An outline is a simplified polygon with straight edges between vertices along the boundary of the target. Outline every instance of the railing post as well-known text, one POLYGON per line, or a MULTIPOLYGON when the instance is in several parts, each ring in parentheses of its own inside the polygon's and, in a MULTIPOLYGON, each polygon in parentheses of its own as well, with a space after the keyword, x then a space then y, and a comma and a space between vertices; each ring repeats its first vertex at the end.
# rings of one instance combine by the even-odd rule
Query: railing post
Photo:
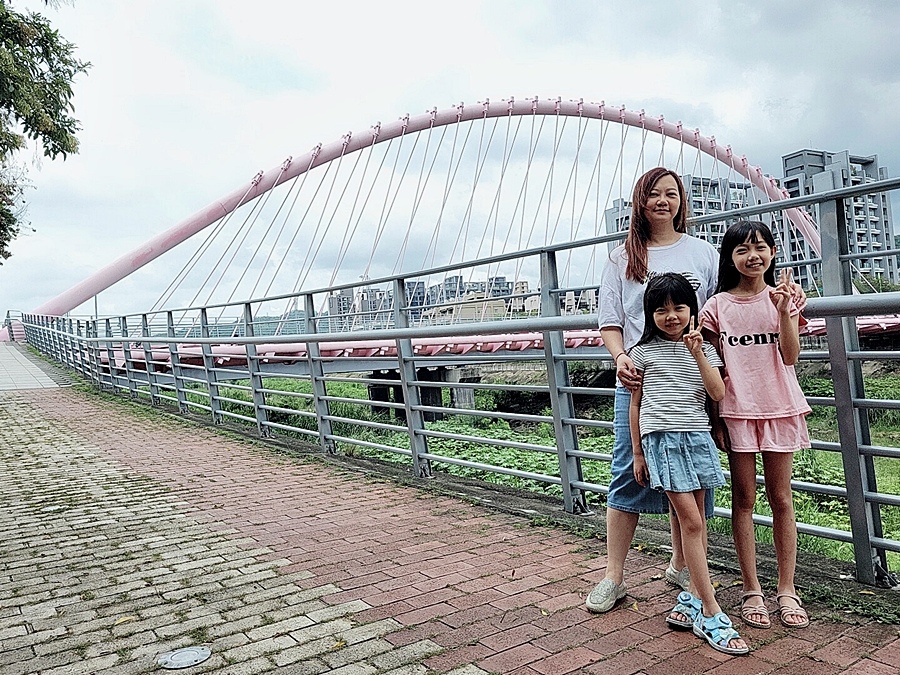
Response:
POLYGON ((65 317, 58 317, 56 321, 56 341, 57 358, 64 366, 68 366, 65 329, 66 320, 65 317))
MULTIPOLYGON (((181 366, 177 343, 169 341, 168 346, 170 354, 170 364, 179 412, 184 413, 188 412, 187 398, 183 381, 183 370, 181 366)), ((168 337, 172 338, 176 337, 174 318, 172 310, 166 313, 167 321, 167 333, 168 337)), ((144 314, 144 325, 147 325, 146 316, 144 314)))
POLYGON ((99 344, 90 340, 97 337, 97 321, 94 319, 87 319, 84 323, 84 334, 82 344, 82 357, 85 370, 85 376, 90 382, 95 383, 99 386, 99 372, 97 368, 98 361, 97 356, 97 351, 99 344))
POLYGON ((26 327, 26 340, 41 352, 46 353, 43 345, 46 333, 43 317, 39 315, 35 315, 34 320, 36 327, 32 332, 32 339, 29 339, 28 334, 28 330, 26 327))
POLYGON ((69 362, 68 366, 71 370, 79 372, 78 356, 79 344, 76 326, 77 321, 69 318, 66 323, 66 346, 69 362))
MULTIPOLYGON (((584 493, 580 489, 571 487, 573 482, 581 482, 583 478, 580 458, 571 456, 570 452, 578 450, 577 435, 573 426, 562 421, 575 418, 573 401, 570 393, 560 390, 570 385, 567 362, 557 358, 565 352, 564 336, 561 331, 544 331, 543 336, 549 390, 553 415, 559 467, 565 510, 569 513, 585 514, 589 512, 584 493)), ((559 316, 558 275, 555 252, 546 252, 541 253, 541 317, 559 316)))
POLYGON ((147 314, 141 314, 141 334, 143 339, 141 343, 144 354, 145 364, 146 379, 151 396, 151 401, 155 404, 159 404, 159 389, 157 376, 155 368, 151 340, 152 336, 152 332, 149 320, 147 314))
POLYGON ((73 370, 83 373, 84 366, 83 359, 83 349, 84 345, 82 341, 82 323, 80 319, 69 319, 69 332, 71 344, 72 364, 73 370))
POLYGON ((47 338, 47 334, 45 318, 39 315, 34 318, 38 328, 35 335, 35 340, 31 343, 42 353, 47 353, 45 342, 47 338))
POLYGON ((80 319, 74 320, 73 347, 73 360, 76 365, 75 370, 88 379, 88 373, 87 360, 85 356, 86 343, 84 341, 84 336, 82 322, 80 319))
MULTIPOLYGON (((122 346, 123 355, 127 386, 131 398, 136 398, 138 393, 137 388, 137 384, 131 347, 127 317, 123 316, 119 318, 120 331, 122 338, 121 346, 122 346)), ((148 386, 150 383, 150 351, 146 342, 143 346, 145 356, 145 363, 148 386)), ((109 353, 111 372, 114 365, 114 352, 110 342, 109 353)), ((151 403, 155 404, 158 402, 153 395, 151 385, 151 403)), ((142 332, 145 332, 142 325, 142 332)))
MULTIPOLYGON (((886 562, 872 546, 872 536, 880 536, 881 523, 877 505, 866 502, 866 490, 875 491, 875 476, 872 458, 860 455, 860 445, 870 444, 870 437, 867 412, 854 406, 853 399, 864 398, 864 386, 860 362, 848 362, 847 352, 859 350, 857 325, 855 317, 829 317, 825 319, 831 372, 834 386, 838 428, 846 487, 857 579, 862 584, 876 585, 876 570, 880 564, 886 571, 886 562)), ((839 256, 849 253, 844 205, 842 200, 830 200, 819 205, 819 221, 822 245, 823 294, 827 296, 850 295, 853 291, 850 261, 840 261, 839 256)))
POLYGON ((81 374, 88 379, 90 379, 89 374, 90 362, 86 352, 88 348, 88 343, 84 340, 85 334, 88 329, 89 322, 86 320, 83 327, 80 319, 75 322, 75 330, 77 349, 76 354, 77 360, 81 374))
MULTIPOLYGON (((218 424, 222 422, 221 413, 221 403, 219 399, 219 389, 211 345, 205 342, 201 344, 201 351, 207 383, 210 404, 210 408, 213 424, 218 424)), ((207 311, 205 307, 200 310, 200 318, 201 336, 205 339, 210 337, 207 311)))
POLYGON ((33 321, 37 326, 32 330, 26 327, 26 342, 32 345, 44 354, 43 344, 45 333, 43 322, 43 317, 35 314, 33 321))
MULTIPOLYGON (((430 477, 432 473, 430 461, 422 456, 428 452, 427 439, 422 433, 425 429, 424 415, 420 409, 421 399, 419 387, 415 385, 416 372, 412 339, 396 339, 399 373, 405 408, 407 429, 409 434, 414 474, 419 477, 430 477)), ((393 285, 393 315, 395 328, 409 328, 408 316, 405 310, 406 300, 405 282, 401 279, 395 279, 393 285)))
POLYGON ((47 353, 52 354, 53 358, 54 358, 61 363, 63 363, 58 346, 59 334, 58 336, 59 317, 48 317, 47 322, 47 327, 48 331, 47 336, 47 353))
MULTIPOLYGON (((337 453, 334 441, 331 437, 333 433, 331 422, 328 418, 329 412, 328 403, 324 398, 327 394, 327 389, 324 379, 324 370, 319 343, 307 341, 307 359, 314 407, 319 433, 320 446, 324 452, 331 454, 337 453)), ((308 334, 317 332, 317 324, 315 320, 315 310, 314 299, 311 294, 305 294, 304 299, 305 316, 304 321, 304 332, 308 334)))
POLYGON ((43 353, 49 354, 58 360, 58 351, 56 348, 56 339, 57 341, 56 331, 57 317, 46 317, 44 322, 46 335, 43 353))
POLYGON ((61 317, 55 317, 52 319, 51 334, 52 353, 54 358, 61 363, 65 364, 64 350, 61 346, 62 342, 61 334, 63 318, 61 317))
POLYGON ((60 346, 62 357, 62 361, 65 367, 73 369, 71 354, 70 335, 70 330, 71 320, 64 316, 60 321, 60 346))
POLYGON ((70 327, 71 323, 70 319, 63 317, 60 322, 60 346, 63 364, 68 368, 74 369, 72 363, 70 339, 70 327))
MULTIPOLYGON (((111 322, 109 318, 105 318, 103 324, 106 339, 105 348, 107 352, 109 374, 108 383, 115 392, 113 368, 114 365, 112 356, 111 341, 112 334, 111 329, 111 322)), ((102 390, 103 386, 103 374, 102 353, 104 348, 103 343, 98 341, 96 344, 95 356, 98 381, 98 388, 102 390)), ((95 337, 99 339, 99 328, 100 324, 98 320, 95 324, 95 337)))
POLYGON ((56 319, 53 317, 42 317, 42 322, 44 329, 44 335, 42 353, 50 355, 57 356, 55 348, 55 325, 56 319))
POLYGON ((58 349, 56 348, 57 334, 56 335, 58 317, 45 317, 46 334, 45 347, 44 353, 51 355, 58 360, 58 349))
MULTIPOLYGON (((268 412, 265 408, 266 401, 258 358, 258 352, 255 344, 249 342, 245 345, 246 351, 248 372, 255 416, 260 437, 267 437, 271 435, 268 425, 268 412)), ((248 337, 255 337, 255 331, 253 323, 252 308, 250 303, 244 303, 243 311, 244 334, 248 337)))

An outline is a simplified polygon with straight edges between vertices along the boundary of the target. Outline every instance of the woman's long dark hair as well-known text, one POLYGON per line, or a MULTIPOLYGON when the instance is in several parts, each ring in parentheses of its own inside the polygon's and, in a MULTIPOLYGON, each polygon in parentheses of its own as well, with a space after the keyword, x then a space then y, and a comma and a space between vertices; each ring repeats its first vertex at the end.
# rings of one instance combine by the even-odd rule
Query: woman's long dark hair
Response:
POLYGON ((684 187, 681 178, 673 171, 660 166, 643 173, 635 184, 632 197, 632 213, 627 237, 624 244, 627 256, 626 279, 643 283, 649 274, 647 247, 651 233, 650 225, 644 214, 644 208, 648 202, 650 193, 656 183, 663 177, 667 175, 674 177, 679 192, 680 206, 673 219, 675 232, 684 233, 686 228, 688 205, 684 187))
POLYGON ((637 344, 645 344, 661 334, 654 320, 654 313, 656 309, 665 305, 670 301, 675 305, 687 305, 690 309, 690 315, 696 319, 698 315, 698 303, 696 293, 688 280, 681 274, 670 272, 653 275, 647 284, 643 297, 644 319, 644 331, 637 344))
MULTIPOLYGON (((733 262, 733 254, 735 249, 746 242, 756 244, 761 240, 771 247, 775 248, 776 242, 770 229, 765 223, 758 221, 738 221, 729 227, 723 237, 720 249, 720 256, 718 274, 718 281, 715 293, 725 292, 737 287, 741 280, 741 276, 733 262)), ((764 275, 765 284, 775 287, 775 259, 774 254, 771 263, 764 275)))

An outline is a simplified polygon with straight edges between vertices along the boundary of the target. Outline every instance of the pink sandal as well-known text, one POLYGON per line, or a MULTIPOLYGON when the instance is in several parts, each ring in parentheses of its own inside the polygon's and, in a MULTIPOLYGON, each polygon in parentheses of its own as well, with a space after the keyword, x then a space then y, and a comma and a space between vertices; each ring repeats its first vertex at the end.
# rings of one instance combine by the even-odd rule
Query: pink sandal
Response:
POLYGON ((776 601, 778 604, 779 619, 784 626, 790 628, 804 628, 808 626, 810 622, 807 612, 803 609, 801 600, 797 595, 789 593, 781 593, 776 595, 776 601), (798 606, 796 608, 781 604, 781 598, 786 598, 794 600, 798 606), (793 623, 786 620, 791 617, 797 617, 801 620, 793 623))
POLYGON ((742 603, 740 612, 743 623, 754 628, 767 629, 771 627, 769 610, 763 604, 759 606, 745 604, 749 598, 758 597, 764 601, 765 597, 763 593, 758 591, 747 591, 742 594, 742 603), (762 620, 753 618, 755 616, 765 617, 762 620))

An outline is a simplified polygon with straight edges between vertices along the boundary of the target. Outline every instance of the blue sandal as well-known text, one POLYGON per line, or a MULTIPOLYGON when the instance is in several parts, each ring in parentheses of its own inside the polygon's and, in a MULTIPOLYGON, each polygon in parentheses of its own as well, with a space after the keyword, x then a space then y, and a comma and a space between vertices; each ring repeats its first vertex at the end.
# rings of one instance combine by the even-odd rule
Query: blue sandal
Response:
POLYGON ((693 625, 693 631, 695 635, 706 640, 711 647, 720 652, 730 655, 743 655, 749 652, 749 647, 735 648, 728 646, 731 640, 741 639, 728 616, 723 611, 711 617, 706 617, 700 612, 697 616, 693 625))
POLYGON ((682 591, 677 597, 677 603, 670 613, 666 618, 666 623, 673 628, 685 629, 687 630, 692 628, 695 622, 697 616, 701 614, 701 600, 690 593, 686 591, 682 591), (682 620, 672 617, 676 612, 688 617, 687 620, 682 620))

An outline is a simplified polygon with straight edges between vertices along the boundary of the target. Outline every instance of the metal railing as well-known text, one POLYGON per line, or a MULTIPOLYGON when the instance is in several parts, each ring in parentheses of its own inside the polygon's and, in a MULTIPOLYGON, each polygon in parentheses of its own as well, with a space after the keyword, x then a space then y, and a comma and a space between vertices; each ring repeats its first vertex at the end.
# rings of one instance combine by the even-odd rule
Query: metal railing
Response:
MULTIPOLYGON (((560 254, 578 249, 604 255, 607 243, 622 235, 608 235, 406 275, 366 281, 366 285, 390 287, 389 329, 322 332, 335 318, 316 315, 317 302, 354 284, 246 302, 97 319, 21 315, 28 343, 103 389, 208 415, 217 423, 228 419, 255 426, 262 437, 288 433, 318 444, 324 452, 361 452, 409 463, 416 476, 427 477, 436 469, 469 472, 489 479, 498 475, 560 493, 566 512, 589 513, 589 496, 607 493, 611 421, 579 413, 577 402, 589 397, 605 404, 614 389, 572 385, 574 370, 610 368, 609 354, 596 340, 596 313, 563 315, 561 298, 590 289, 560 287, 557 267, 560 254), (408 287, 418 277, 495 266, 513 259, 538 271, 540 316, 444 325, 425 325, 408 302, 408 287), (489 366, 536 364, 542 381, 516 384, 479 381, 489 366), (273 317, 261 318, 273 301, 288 301, 300 309, 291 318, 300 330, 284 335, 266 328, 273 317), (540 413, 500 411, 496 405, 478 405, 479 397, 530 396, 546 404, 540 413), (471 423, 464 427, 453 422, 461 418, 471 423)), ((845 198, 900 188, 900 178, 857 187, 697 218, 698 223, 718 222, 817 203, 822 240, 823 298, 811 298, 804 314, 826 320, 828 351, 805 351, 800 358, 829 364, 835 395, 809 398, 812 405, 836 407, 838 442, 814 440, 812 449, 840 454, 845 485, 830 485, 794 480, 794 490, 844 501, 850 518, 847 529, 798 522, 798 532, 852 544, 858 580, 867 584, 896 585, 887 563, 887 552, 900 552, 900 533, 885 534, 882 509, 900 509, 900 496, 878 491, 874 460, 900 464, 900 448, 872 445, 868 411, 900 409, 900 402, 866 397, 862 362, 900 359, 900 352, 860 350, 855 317, 900 312, 900 293, 853 295, 851 260, 844 216, 845 198)), ((884 249, 871 257, 896 256, 900 251, 884 249)), ((756 523, 771 526, 771 519, 756 514, 756 523)), ((717 515, 729 517, 730 509, 718 508, 717 515)))

